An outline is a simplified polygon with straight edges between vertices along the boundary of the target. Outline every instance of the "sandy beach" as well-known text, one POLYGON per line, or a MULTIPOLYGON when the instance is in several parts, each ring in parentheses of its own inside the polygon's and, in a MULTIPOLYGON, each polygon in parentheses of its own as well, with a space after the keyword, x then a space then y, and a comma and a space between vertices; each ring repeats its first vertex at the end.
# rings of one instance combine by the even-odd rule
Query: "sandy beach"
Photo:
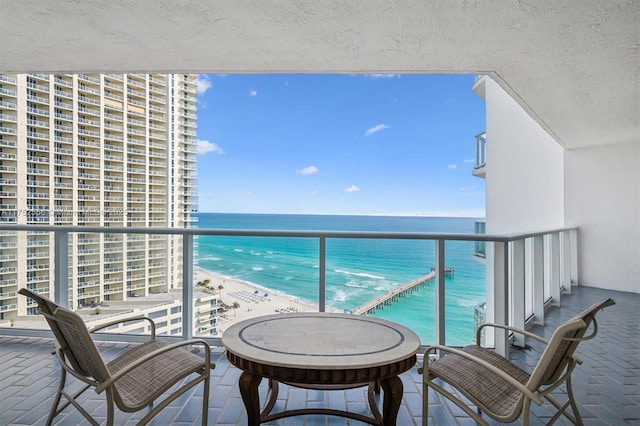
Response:
POLYGON ((239 321, 257 316, 291 312, 317 312, 319 306, 305 303, 294 297, 275 293, 265 288, 222 275, 200 268, 195 268, 196 283, 209 279, 209 286, 218 289, 222 284, 221 299, 224 304, 231 306, 236 302, 240 305, 237 309, 229 309, 220 319, 220 325, 218 329, 220 333, 233 324, 239 321))

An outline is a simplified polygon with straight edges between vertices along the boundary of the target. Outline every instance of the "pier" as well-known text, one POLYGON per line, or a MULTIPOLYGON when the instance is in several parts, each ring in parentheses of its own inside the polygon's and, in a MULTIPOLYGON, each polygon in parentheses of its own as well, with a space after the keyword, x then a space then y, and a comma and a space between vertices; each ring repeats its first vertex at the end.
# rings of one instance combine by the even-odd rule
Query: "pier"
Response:
MULTIPOLYGON (((453 276, 455 271, 455 269, 450 267, 445 267, 444 272, 445 272, 445 276, 453 276)), ((431 267, 431 272, 435 272, 436 271, 436 267, 434 266, 431 267)))
POLYGON ((385 294, 362 305, 353 310, 352 313, 356 315, 361 315, 370 313, 374 313, 376 309, 381 308, 385 305, 389 305, 393 302, 409 294, 422 287, 435 278, 437 272, 433 271, 397 288, 394 289, 385 294))

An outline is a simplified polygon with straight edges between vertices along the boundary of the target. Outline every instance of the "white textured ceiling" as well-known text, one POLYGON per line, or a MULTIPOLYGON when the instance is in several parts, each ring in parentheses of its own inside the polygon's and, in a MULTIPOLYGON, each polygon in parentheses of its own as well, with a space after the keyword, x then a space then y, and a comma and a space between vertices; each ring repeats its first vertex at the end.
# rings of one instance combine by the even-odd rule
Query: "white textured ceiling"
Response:
POLYGON ((503 0, 297 0, 0 0, 0 72, 217 72, 346 72, 491 73, 563 146, 570 148, 640 141, 640 0, 533 0, 525 1, 503 0))

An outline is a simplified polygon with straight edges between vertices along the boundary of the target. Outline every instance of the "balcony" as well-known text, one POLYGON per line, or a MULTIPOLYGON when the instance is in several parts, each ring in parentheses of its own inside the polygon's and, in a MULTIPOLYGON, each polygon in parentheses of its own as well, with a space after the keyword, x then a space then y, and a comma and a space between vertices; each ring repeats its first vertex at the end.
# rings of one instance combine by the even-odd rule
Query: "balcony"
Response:
POLYGON ((472 172, 473 175, 478 177, 485 178, 486 174, 486 135, 484 132, 475 136, 475 163, 474 168, 472 172))
MULTIPOLYGON (((486 242, 482 241, 474 241, 474 256, 485 259, 486 255, 486 242)), ((485 228, 486 224, 485 221, 475 221, 474 224, 474 233, 480 235, 485 235, 485 228)))
MULTIPOLYGON (((562 308, 549 308, 545 326, 532 326, 529 331, 545 337, 560 323, 595 301, 605 297, 613 297, 617 304, 599 315, 600 333, 596 339, 581 344, 577 354, 585 363, 577 367, 573 375, 576 396, 585 424, 631 424, 639 418, 637 396, 640 392, 639 372, 633 368, 637 344, 627 336, 635 335, 639 318, 637 307, 640 303, 640 295, 578 286, 563 302, 562 308)), ((44 424, 56 390, 59 366, 49 352, 54 344, 50 337, 30 338, 17 333, 12 336, 0 337, 0 359, 7 374, 0 376, 0 417, 11 424, 44 424)), ((246 416, 237 385, 241 371, 227 361, 223 348, 215 345, 212 349, 212 360, 217 366, 213 369, 209 408, 209 421, 211 425, 246 424, 246 416)), ((342 391, 313 391, 281 385, 278 405, 300 408, 323 406, 368 414, 366 391, 362 388, 342 391)), ((423 364, 419 358, 418 364, 408 372, 401 375, 404 386, 404 395, 398 418, 398 425, 421 425, 422 379, 416 369, 423 364)), ((163 411, 157 419, 164 424, 199 424, 201 389, 190 391, 163 411)), ((429 424, 461 424, 472 423, 469 418, 447 401, 431 396, 429 424)), ((337 417, 316 415, 282 420, 273 424, 313 424, 334 425, 357 424, 337 417)), ((103 395, 83 394, 82 405, 91 407, 93 413, 107 413, 103 395)), ((533 365, 538 354, 532 350, 517 350, 512 353, 512 359, 521 365, 533 365)), ((56 424, 79 424, 84 419, 72 408, 68 407, 57 419, 56 424)), ((114 357, 125 350, 130 343, 99 342, 99 349, 114 357)), ((533 405, 531 423, 540 424, 549 421, 548 410, 533 405)), ((119 413, 116 417, 116 424, 134 423, 141 415, 119 413)), ((259 389, 262 401, 268 390, 267 380, 263 380, 259 389)), ((381 403, 381 396, 376 394, 376 402, 381 403)))
MULTIPOLYGON (((604 294, 615 299, 619 304, 602 314, 601 335, 589 345, 580 346, 593 352, 582 355, 587 365, 578 368, 575 382, 580 383, 578 400, 583 402, 583 416, 590 420, 634 418, 638 411, 631 401, 638 392, 637 371, 623 367, 605 367, 608 358, 600 355, 606 352, 626 365, 632 362, 633 351, 631 339, 624 339, 639 319, 634 307, 640 302, 640 295, 577 287, 575 228, 557 229, 534 234, 502 235, 315 231, 202 229, 124 228, 49 226, 41 225, 36 229, 54 235, 55 251, 51 272, 55 271, 54 293, 58 303, 67 304, 69 260, 74 233, 109 233, 105 241, 127 235, 127 251, 130 256, 138 256, 134 251, 144 252, 147 248, 145 241, 180 236, 182 276, 186 282, 193 282, 194 238, 200 236, 264 237, 314 239, 318 246, 317 311, 326 311, 326 263, 327 241, 353 239, 365 242, 377 239, 394 239, 401 243, 414 240, 425 240, 434 244, 436 263, 432 284, 438 288, 436 305, 443 306, 447 293, 445 260, 446 248, 449 244, 482 242, 486 244, 487 265, 494 273, 493 285, 487 287, 487 307, 483 313, 497 322, 508 323, 546 335, 558 322, 571 316, 604 294), (618 387, 615 400, 604 402, 588 390, 599 383, 598 391, 606 395, 614 395, 609 388, 618 387), (524 279, 526 274, 533 275, 530 281, 524 279), (531 324, 545 322, 546 327, 531 324), (142 241, 135 246, 130 241, 142 241)), ((221 349, 219 337, 207 337, 208 341, 215 347, 218 367, 214 372, 220 379, 213 381, 211 407, 218 407, 215 424, 244 422, 244 412, 237 392, 232 392, 240 372, 228 364, 221 349)), ((57 367, 48 355, 51 344, 40 339, 50 336, 47 330, 21 326, 24 316, 9 328, 5 315, 5 324, 0 319, 0 334, 14 337, 1 338, 0 359, 5 359, 8 352, 17 351, 37 362, 54 372, 57 367)), ((364 408, 364 393, 359 390, 324 393, 286 387, 282 395, 288 404, 309 403, 344 404, 364 408)), ((405 387, 404 401, 398 424, 420 424, 421 379, 415 368, 402 376, 405 387)), ((103 294, 115 295, 115 288, 128 288, 138 304, 148 292, 148 297, 155 297, 140 271, 154 265, 141 263, 138 269, 129 264, 128 282, 116 279, 108 282, 113 288, 101 289, 103 294)), ((0 398, 0 414, 8 416, 20 423, 37 422, 48 408, 45 404, 26 406, 31 402, 27 396, 14 404, 0 398)), ((198 326, 192 286, 184 286, 177 297, 184 302, 179 313, 182 339, 195 335, 198 326)), ((523 346, 524 342, 514 342, 506 335, 490 335, 497 350, 531 365, 527 357, 536 357, 536 352, 517 349, 513 344, 523 346)), ((444 401, 431 406, 437 422, 468 421, 444 401)), ((31 386, 34 382, 28 378, 28 368, 25 379, 14 383, 9 376, 0 376, 0 389, 13 391, 10 395, 28 395, 14 386, 31 386)), ((100 337, 112 343, 102 344, 103 348, 126 347, 112 342, 134 342, 138 338, 134 334, 108 333, 100 337)), ((436 342, 445 342, 447 329, 444 309, 435 315, 436 342)), ((23 232, 33 230, 34 226, 1 224, 0 231, 23 232)), ((77 296, 87 303, 100 296, 100 291, 77 296)), ((2 312, 7 315, 16 309, 13 299, 2 312)), ((342 424, 336 418, 328 417, 328 424, 342 424)), ((545 416, 545 410, 533 410, 540 419, 545 416)), ((36 280, 49 283, 49 276, 41 276, 36 280)), ((54 393, 43 392, 40 396, 44 400, 54 393)), ((7 292, 16 292, 17 288, 6 287, 7 292)), ((172 335, 166 339, 173 340, 181 337, 172 335)), ((84 248, 81 254, 93 253, 84 248)), ((427 338, 422 345, 433 343, 427 338)), ((52 379, 47 386, 56 386, 52 379)), ((227 325, 219 321, 221 329, 227 325)))

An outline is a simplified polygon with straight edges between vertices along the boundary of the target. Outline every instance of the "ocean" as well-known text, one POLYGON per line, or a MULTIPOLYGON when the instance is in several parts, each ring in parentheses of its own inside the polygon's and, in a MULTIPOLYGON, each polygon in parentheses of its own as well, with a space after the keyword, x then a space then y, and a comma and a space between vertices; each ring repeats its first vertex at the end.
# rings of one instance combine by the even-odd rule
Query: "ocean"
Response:
MULTIPOLYGON (((318 304, 319 242, 313 238, 199 236, 196 260, 200 268, 247 282, 264 290, 288 295, 313 304, 318 304)), ((326 310, 349 311, 429 272, 434 264, 434 241, 351 239, 326 239, 326 310)), ((454 233, 474 233, 474 219, 425 217, 253 214, 198 213, 198 228, 307 230, 454 233)), ((445 266, 454 269, 454 273, 445 280, 446 343, 450 345, 464 345, 473 342, 474 324, 474 306, 485 301, 485 265, 473 255, 473 242, 447 241, 445 253, 445 266)), ((375 312, 374 316, 398 322, 414 330, 420 337, 423 344, 435 343, 435 285, 428 285, 375 312)))

